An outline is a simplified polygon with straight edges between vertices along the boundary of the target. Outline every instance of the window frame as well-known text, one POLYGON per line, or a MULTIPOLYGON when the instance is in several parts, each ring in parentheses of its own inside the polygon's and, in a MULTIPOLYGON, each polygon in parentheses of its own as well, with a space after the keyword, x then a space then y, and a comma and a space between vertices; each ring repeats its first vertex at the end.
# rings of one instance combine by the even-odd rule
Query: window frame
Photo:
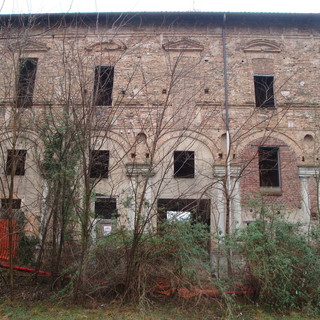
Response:
POLYGON ((10 212, 9 204, 10 200, 10 198, 3 197, 4 198, 1 198, 0 206, 1 204, 0 211, 0 218, 3 219, 10 219, 19 220, 19 218, 23 217, 23 212, 21 211, 22 205, 22 199, 20 198, 12 198, 12 211, 10 212))
POLYGON ((173 152, 174 164, 174 175, 173 173, 174 178, 182 178, 191 179, 195 177, 195 153, 194 151, 186 150, 181 151, 177 150, 173 152), (189 171, 190 169, 190 174, 185 171, 189 171))
MULTIPOLYGON (((12 201, 12 209, 15 210, 20 210, 22 205, 22 199, 20 198, 13 198, 12 201)), ((1 198, 1 208, 8 211, 9 207, 10 198, 1 198)))
POLYGON ((210 231, 210 226, 212 222, 211 219, 211 199, 185 199, 177 198, 169 199, 165 198, 161 198, 157 200, 157 208, 158 222, 168 221, 168 212, 178 212, 176 213, 190 212, 190 219, 193 224, 199 222, 207 225, 210 231))
POLYGON ((25 149, 8 149, 7 152, 7 156, 6 167, 5 172, 7 176, 12 174, 12 170, 13 160, 15 157, 16 161, 16 166, 14 171, 14 175, 17 176, 24 176, 26 170, 25 165, 26 167, 27 150, 25 149), (13 154, 15 153, 16 155, 13 154))
POLYGON ((97 197, 95 202, 94 205, 94 211, 95 219, 98 220, 106 220, 111 222, 112 219, 118 217, 117 210, 117 199, 113 197, 110 197, 100 196, 98 197, 97 197), (101 215, 97 213, 97 210, 107 210, 110 208, 98 209, 97 206, 97 204, 101 203, 107 203, 107 206, 112 207, 112 209, 109 217, 109 213, 108 212, 106 216, 101 215))
POLYGON ((113 101, 112 97, 114 84, 114 66, 110 65, 99 65, 95 66, 94 73, 94 87, 93 92, 94 96, 94 106, 112 106, 112 101, 113 101))
POLYGON ((280 146, 259 146, 258 150, 259 164, 259 183, 261 192, 266 192, 270 191, 273 192, 277 192, 277 191, 281 192, 282 183, 281 178, 280 153, 280 146), (270 153, 271 155, 276 152, 276 162, 274 157, 265 158, 265 154, 270 153), (267 180, 268 176, 268 172, 274 175, 276 172, 276 178, 271 176, 271 180, 267 180), (275 164, 274 168, 271 168, 273 161, 275 164), (270 168, 263 168, 263 166, 270 166, 270 168), (271 181, 277 179, 276 183, 271 181))
POLYGON ((38 64, 38 58, 26 58, 19 58, 19 72, 17 84, 16 97, 16 103, 17 107, 22 108, 29 108, 33 106, 33 99, 36 76, 38 64))
POLYGON ((89 169, 90 170, 89 174, 90 178, 99 179, 104 178, 108 178, 109 176, 110 151, 108 150, 90 150, 89 161, 90 162, 89 169), (101 156, 103 160, 101 162, 96 158, 100 158, 101 156), (100 155, 94 155, 94 153, 98 154, 100 155))
POLYGON ((253 75, 254 79, 254 84, 255 104, 256 108, 261 108, 272 109, 276 107, 274 84, 275 78, 273 74, 255 74, 253 75), (271 79, 271 83, 270 84, 266 83, 267 79, 271 79), (261 96, 265 96, 266 98, 265 99, 261 98, 261 96), (267 92, 271 90, 271 94, 267 92), (260 81, 258 81, 259 79, 260 77, 260 81), (262 87, 265 86, 265 88, 262 87))

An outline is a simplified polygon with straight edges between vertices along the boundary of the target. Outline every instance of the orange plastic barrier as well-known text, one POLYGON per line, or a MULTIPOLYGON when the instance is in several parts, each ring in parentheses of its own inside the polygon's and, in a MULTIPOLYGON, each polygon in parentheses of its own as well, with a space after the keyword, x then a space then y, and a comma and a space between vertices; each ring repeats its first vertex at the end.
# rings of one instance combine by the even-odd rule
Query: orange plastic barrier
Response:
MULTIPOLYGON (((9 261, 9 220, 5 219, 0 219, 0 261, 9 261)), ((16 220, 12 220, 12 227, 13 231, 12 236, 13 246, 12 250, 13 256, 14 258, 16 255, 18 246, 19 238, 18 229, 18 225, 16 220)))
MULTIPOLYGON (((222 294, 239 295, 244 295, 253 293, 252 289, 245 287, 239 284, 235 285, 241 290, 221 291, 214 287, 207 289, 193 288, 193 290, 183 287, 178 288, 170 285, 170 282, 164 278, 160 277, 156 277, 155 280, 157 284, 154 288, 154 292, 163 295, 170 296, 176 293, 179 297, 184 298, 192 298, 198 295, 205 295, 209 297, 217 298, 222 296, 222 294)), ((17 266, 12 266, 13 269, 18 270, 24 272, 29 272, 36 273, 47 276, 51 276, 51 272, 41 271, 43 270, 37 270, 30 268, 23 267, 17 266)), ((92 279, 86 279, 90 282, 103 283, 110 283, 106 280, 92 279)), ((0 268, 10 268, 10 265, 0 263, 0 268)), ((64 278, 69 279, 72 277, 69 275, 65 275, 64 278)))
POLYGON ((196 288, 189 289, 185 287, 181 287, 177 288, 178 287, 173 286, 164 278, 157 277, 155 280, 157 284, 154 289, 154 292, 160 294, 168 296, 172 295, 175 293, 182 298, 190 298, 194 297, 198 295, 205 295, 211 297, 220 297, 224 294, 237 295, 244 295, 249 294, 253 292, 250 288, 243 287, 242 285, 236 284, 236 286, 241 290, 220 291, 214 287, 203 289, 194 287, 196 288))

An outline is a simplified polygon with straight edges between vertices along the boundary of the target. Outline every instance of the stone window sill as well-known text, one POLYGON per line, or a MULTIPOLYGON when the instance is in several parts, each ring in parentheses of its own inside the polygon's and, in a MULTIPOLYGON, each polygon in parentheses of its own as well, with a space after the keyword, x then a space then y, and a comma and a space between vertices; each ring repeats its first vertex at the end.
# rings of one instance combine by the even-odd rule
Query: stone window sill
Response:
POLYGON ((260 187, 260 193, 264 195, 275 196, 280 196, 282 195, 282 191, 281 187, 260 187))

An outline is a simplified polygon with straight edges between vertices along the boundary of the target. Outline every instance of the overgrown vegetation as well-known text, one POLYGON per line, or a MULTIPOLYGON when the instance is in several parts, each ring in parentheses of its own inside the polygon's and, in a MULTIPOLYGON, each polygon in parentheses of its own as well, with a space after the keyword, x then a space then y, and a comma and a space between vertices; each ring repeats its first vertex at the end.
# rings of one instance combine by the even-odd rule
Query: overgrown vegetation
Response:
POLYGON ((298 309, 319 310, 320 306, 319 300, 320 288, 320 272, 319 268, 320 254, 319 229, 317 225, 309 235, 305 232, 306 228, 298 223, 294 224, 286 221, 280 217, 272 213, 263 207, 260 212, 259 217, 246 228, 240 230, 227 241, 227 245, 231 246, 232 250, 237 253, 241 260, 238 266, 241 277, 248 287, 252 288, 253 292, 252 299, 256 303, 279 310, 298 309))
POLYGON ((41 138, 44 145, 44 157, 40 165, 43 176, 45 179, 45 187, 43 213, 41 229, 41 238, 40 249, 37 258, 36 269, 42 268, 43 263, 52 273, 52 283, 57 283, 63 268, 71 261, 65 257, 68 256, 68 242, 72 241, 75 234, 70 235, 74 229, 76 210, 75 200, 77 195, 78 185, 77 167, 79 164, 79 146, 75 131, 75 127, 69 124, 68 120, 60 119, 55 119, 51 113, 48 115, 44 125, 41 129, 41 138))
MULTIPOLYGON (((131 277, 130 295, 126 295, 128 289, 125 285, 127 265, 130 258, 130 249, 133 239, 133 233, 124 228, 116 228, 107 236, 98 238, 92 243, 88 257, 86 278, 82 279, 85 285, 85 305, 90 301, 96 305, 108 303, 112 301, 129 301, 137 303, 144 308, 151 305, 156 301, 169 298, 158 294, 156 289, 161 285, 170 291, 170 301, 197 305, 200 301, 222 307, 219 312, 228 319, 247 319, 238 316, 244 305, 251 301, 263 308, 285 312, 289 310, 299 310, 305 312, 311 317, 319 314, 320 274, 319 266, 320 229, 315 227, 309 236, 305 233, 302 225, 290 223, 270 212, 266 208, 262 208, 257 219, 246 228, 239 230, 222 243, 233 252, 233 277, 225 280, 212 277, 209 261, 208 242, 212 240, 206 226, 200 223, 191 223, 191 221, 166 221, 159 227, 158 232, 150 229, 141 236, 134 259, 135 269, 139 271, 131 277), (249 300, 239 300, 235 296, 222 294, 218 300, 199 295, 186 300, 178 297, 176 288, 187 288, 192 291, 210 286, 217 287, 222 291, 231 288, 236 283, 240 283, 252 291, 245 297, 249 300)), ((79 263, 74 260, 64 272, 68 275, 63 286, 55 290, 55 299, 72 297, 79 263)))
POLYGON ((101 237, 91 251, 88 272, 91 278, 87 282, 87 295, 99 293, 103 295, 128 299, 138 302, 154 297, 155 287, 164 281, 169 287, 176 288, 183 286, 200 286, 211 282, 208 250, 209 232, 202 224, 193 224, 189 221, 170 222, 162 223, 161 232, 157 233, 153 231, 145 232, 140 239, 134 260, 135 268, 138 272, 131 277, 130 289, 130 295, 128 295, 128 289, 125 285, 127 265, 131 262, 130 250, 133 239, 133 233, 121 227, 106 237, 101 237))

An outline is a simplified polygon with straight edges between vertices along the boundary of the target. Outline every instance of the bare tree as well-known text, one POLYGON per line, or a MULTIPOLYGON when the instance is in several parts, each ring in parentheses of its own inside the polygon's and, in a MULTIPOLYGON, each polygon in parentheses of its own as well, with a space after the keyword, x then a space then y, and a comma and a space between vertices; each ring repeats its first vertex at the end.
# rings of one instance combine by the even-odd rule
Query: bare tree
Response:
MULTIPOLYGON (((235 92, 227 90, 229 83, 237 83, 236 76, 228 80, 227 74, 236 74, 237 64, 229 65, 225 34, 216 39, 209 52, 193 35, 187 38, 178 24, 176 32, 169 32, 176 22, 161 21, 162 28, 168 31, 160 36, 149 31, 156 26, 147 24, 142 28, 137 15, 89 16, 66 15, 47 18, 27 16, 4 20, 1 58, 9 71, 2 80, 4 120, 2 124, 6 142, 2 144, 2 167, 8 169, 1 181, 3 192, 8 192, 8 209, 10 221, 14 218, 14 200, 23 186, 17 176, 22 162, 27 164, 25 178, 29 179, 27 201, 29 225, 33 225, 40 242, 35 269, 48 268, 52 273, 52 286, 57 285, 65 272, 75 276, 74 296, 84 298, 91 278, 103 276, 93 265, 92 255, 100 240, 110 232, 117 232, 125 244, 119 260, 124 267, 120 271, 123 297, 131 298, 144 290, 143 265, 140 259, 144 254, 144 235, 155 233, 162 221, 180 214, 202 222, 220 239, 245 223, 241 211, 244 201, 240 202, 240 183, 254 171, 260 188, 265 194, 266 200, 279 186, 279 174, 278 151, 267 141, 281 142, 274 133, 284 136, 283 124, 291 107, 291 100, 276 107, 276 98, 300 70, 296 67, 282 79, 275 79, 268 58, 255 67, 259 72, 250 79, 253 102, 236 101, 235 92), (218 59, 212 51, 224 45, 224 59, 218 59), (235 107, 239 104, 243 108, 241 117, 235 107), (125 241, 128 233, 131 241, 125 241)), ((210 241, 210 251, 219 246, 220 242, 210 241)), ((10 265, 12 265, 13 239, 10 243, 10 265)), ((202 41, 208 45, 212 40, 202 35, 202 41)), ((228 258, 230 276, 232 255, 229 251, 228 258)), ((9 235, 13 234, 13 224, 9 223, 9 235)))

